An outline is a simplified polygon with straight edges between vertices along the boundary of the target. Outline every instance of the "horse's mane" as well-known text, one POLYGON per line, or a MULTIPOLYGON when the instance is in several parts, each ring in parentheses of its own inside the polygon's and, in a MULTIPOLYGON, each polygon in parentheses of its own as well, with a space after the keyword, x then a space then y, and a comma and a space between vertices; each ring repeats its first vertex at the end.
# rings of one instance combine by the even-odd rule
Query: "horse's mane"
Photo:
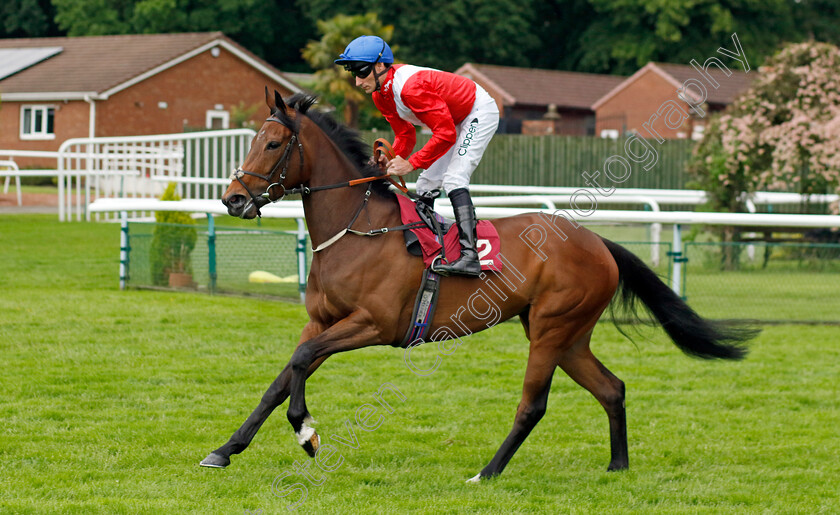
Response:
MULTIPOLYGON (((358 132, 341 124, 327 113, 316 111, 310 111, 310 107, 317 102, 317 97, 303 93, 296 93, 285 101, 287 105, 310 119, 332 140, 364 177, 371 177, 381 175, 380 168, 369 164, 371 149, 366 143, 362 141, 358 132)), ((372 190, 382 196, 393 197, 394 193, 389 188, 390 182, 385 180, 373 181, 372 190)), ((295 121, 281 108, 272 113, 285 125, 290 128, 294 128, 295 121)))

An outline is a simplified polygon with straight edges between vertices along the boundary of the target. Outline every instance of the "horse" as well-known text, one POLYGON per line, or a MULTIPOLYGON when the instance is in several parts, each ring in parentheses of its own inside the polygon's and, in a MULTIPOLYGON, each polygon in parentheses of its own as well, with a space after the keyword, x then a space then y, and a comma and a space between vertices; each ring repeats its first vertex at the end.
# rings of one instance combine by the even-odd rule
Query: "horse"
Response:
MULTIPOLYGON (((400 347, 407 351, 418 342, 404 343, 424 267, 421 259, 407 252, 402 232, 380 230, 401 225, 396 196, 356 134, 324 114, 309 110, 315 97, 296 95, 285 102, 275 90, 273 99, 266 88, 266 102, 271 114, 253 139, 251 149, 221 199, 230 215, 250 219, 259 215, 262 206, 300 192, 311 241, 315 248, 304 302, 309 320, 288 363, 267 390, 254 411, 224 445, 211 452, 200 465, 221 468, 230 465, 230 455, 242 453, 271 412, 289 398, 287 416, 299 443, 310 457, 315 457, 321 443, 305 400, 305 382, 330 355, 374 345, 400 347)), ((705 359, 741 359, 746 355, 746 343, 757 332, 737 324, 705 320, 698 315, 634 254, 582 227, 568 216, 531 213, 491 220, 498 232, 506 266, 474 278, 452 276, 441 279, 438 304, 430 326, 431 341, 456 340, 518 315, 530 347, 521 399, 511 430, 489 463, 470 481, 477 482, 500 474, 545 412, 552 378, 558 367, 596 398, 608 415, 610 441, 609 471, 626 469, 629 465, 625 410, 625 385, 591 353, 590 342, 596 323, 613 300, 625 307, 640 299, 683 353, 705 359)))

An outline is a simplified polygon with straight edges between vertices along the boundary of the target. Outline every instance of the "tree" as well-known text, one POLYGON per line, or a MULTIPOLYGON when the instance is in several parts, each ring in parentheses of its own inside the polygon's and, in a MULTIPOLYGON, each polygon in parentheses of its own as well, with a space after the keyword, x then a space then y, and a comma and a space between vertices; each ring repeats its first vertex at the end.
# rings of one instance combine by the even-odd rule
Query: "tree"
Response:
POLYGON ((340 15, 353 16, 373 12, 395 28, 390 42, 401 47, 399 60, 451 71, 468 62, 579 71, 631 74, 649 61, 686 63, 726 43, 735 31, 753 63, 758 65, 785 42, 815 39, 840 44, 840 4, 835 0, 514 0, 404 0, 396 3, 384 0, 51 0, 12 0, 0 2, 0 34, 16 37, 56 35, 59 28, 74 36, 89 35, 220 30, 281 69, 292 71, 308 71, 300 53, 301 43, 317 36, 316 23, 340 15), (54 13, 58 28, 50 22, 54 13))
POLYGON ((531 65, 531 55, 539 50, 541 45, 532 28, 535 24, 535 14, 531 0, 514 1, 510 0, 467 0, 460 2, 452 2, 448 0, 406 0, 397 4, 389 3, 388 19, 394 19, 394 41, 403 49, 399 57, 406 62, 452 71, 467 62, 474 62, 527 67, 531 65))
POLYGON ((0 38, 7 37, 44 37, 61 35, 52 19, 54 15, 52 7, 49 0, 4 0, 0 5, 0 38))
POLYGON ((537 20, 532 0, 466 0, 459 2, 444 0, 405 0, 397 3, 380 0, 315 0, 299 3, 304 15, 314 20, 322 20, 338 15, 359 15, 371 11, 394 25, 393 38, 388 40, 402 49, 397 57, 404 62, 452 71, 469 61, 491 64, 505 64, 529 67, 532 55, 542 46, 533 28, 537 20))
POLYGON ((798 0, 794 8, 795 24, 799 29, 803 39, 808 39, 836 44, 840 44, 840 8, 840 4, 835 0, 798 0))
POLYGON ((711 194, 714 210, 740 211, 743 194, 762 189, 794 191, 806 195, 840 189, 840 71, 840 48, 824 43, 808 42, 789 45, 766 62, 755 84, 732 104, 719 117, 712 119, 703 139, 696 148, 688 170, 699 182, 700 186, 711 194))
MULTIPOLYGON (((721 116, 712 120, 708 132, 698 146, 691 167, 692 173, 710 186, 719 183, 721 187, 734 185, 732 196, 758 188, 776 190, 793 190, 802 194, 823 193, 830 189, 840 189, 840 66, 840 48, 830 44, 809 42, 789 45, 766 62, 754 86, 737 99, 721 116)), ((717 207, 726 208, 736 207, 731 197, 722 197, 717 207)))
POLYGON ((761 2, 750 0, 689 0, 678 2, 655 0, 588 0, 596 13, 578 41, 581 51, 577 68, 581 71, 632 74, 650 61, 686 63, 725 42, 736 31, 743 46, 749 53, 751 62, 760 63, 764 57, 776 51, 782 42, 801 38, 801 29, 796 26, 792 4, 787 0, 768 0, 761 2))
POLYGON ((588 27, 598 15, 588 0, 546 0, 539 2, 535 2, 535 23, 533 27, 534 33, 540 42, 538 49, 532 53, 531 59, 532 66, 545 69, 578 70, 579 63, 585 51, 583 36, 588 27))
POLYGON ((304 17, 308 18, 313 24, 322 21, 330 19, 340 14, 348 16, 359 15, 369 12, 375 12, 379 14, 380 3, 374 0, 298 0, 298 5, 304 17))
MULTIPOLYGON (((351 127, 358 127, 360 109, 366 105, 368 109, 375 109, 369 96, 355 86, 355 79, 341 67, 334 64, 334 60, 343 52, 349 42, 362 35, 377 35, 388 41, 393 33, 393 26, 382 24, 375 13, 354 16, 338 15, 326 21, 319 21, 317 27, 322 39, 315 41, 310 41, 303 50, 303 56, 313 69, 317 70, 315 74, 315 90, 330 99, 339 101, 343 106, 345 123, 351 127)), ((399 50, 392 46, 392 50, 399 50)))
POLYGON ((59 27, 72 37, 129 33, 130 27, 128 20, 135 4, 129 0, 124 1, 118 0, 52 0, 56 10, 55 21, 59 27))
POLYGON ((70 36, 123 34, 221 31, 256 54, 266 58, 283 69, 300 69, 300 41, 308 37, 312 28, 297 11, 293 0, 53 0, 56 7, 56 21, 61 29, 66 30, 70 36), (292 66, 286 66, 291 60, 292 66))

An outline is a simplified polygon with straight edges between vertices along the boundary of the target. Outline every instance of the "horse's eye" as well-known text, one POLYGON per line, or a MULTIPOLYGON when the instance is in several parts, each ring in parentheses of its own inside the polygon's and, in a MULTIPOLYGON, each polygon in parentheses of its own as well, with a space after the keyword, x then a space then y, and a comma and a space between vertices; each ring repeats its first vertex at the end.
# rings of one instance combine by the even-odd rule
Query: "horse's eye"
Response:
POLYGON ((280 147, 280 143, 276 141, 271 141, 267 144, 266 149, 267 150, 272 150, 276 149, 280 147))

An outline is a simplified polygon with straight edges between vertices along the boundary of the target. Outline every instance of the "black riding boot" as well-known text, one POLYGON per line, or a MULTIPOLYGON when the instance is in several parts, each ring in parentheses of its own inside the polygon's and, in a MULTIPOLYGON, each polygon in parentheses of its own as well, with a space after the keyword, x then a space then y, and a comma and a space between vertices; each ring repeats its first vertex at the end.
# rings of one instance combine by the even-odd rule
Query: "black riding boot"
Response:
POLYGON ((461 254, 457 260, 446 264, 436 263, 431 270, 444 276, 453 275, 462 275, 474 277, 478 276, 481 272, 476 246, 476 221, 474 209, 468 190, 464 188, 459 188, 449 193, 459 233, 459 242, 461 246, 461 254))

